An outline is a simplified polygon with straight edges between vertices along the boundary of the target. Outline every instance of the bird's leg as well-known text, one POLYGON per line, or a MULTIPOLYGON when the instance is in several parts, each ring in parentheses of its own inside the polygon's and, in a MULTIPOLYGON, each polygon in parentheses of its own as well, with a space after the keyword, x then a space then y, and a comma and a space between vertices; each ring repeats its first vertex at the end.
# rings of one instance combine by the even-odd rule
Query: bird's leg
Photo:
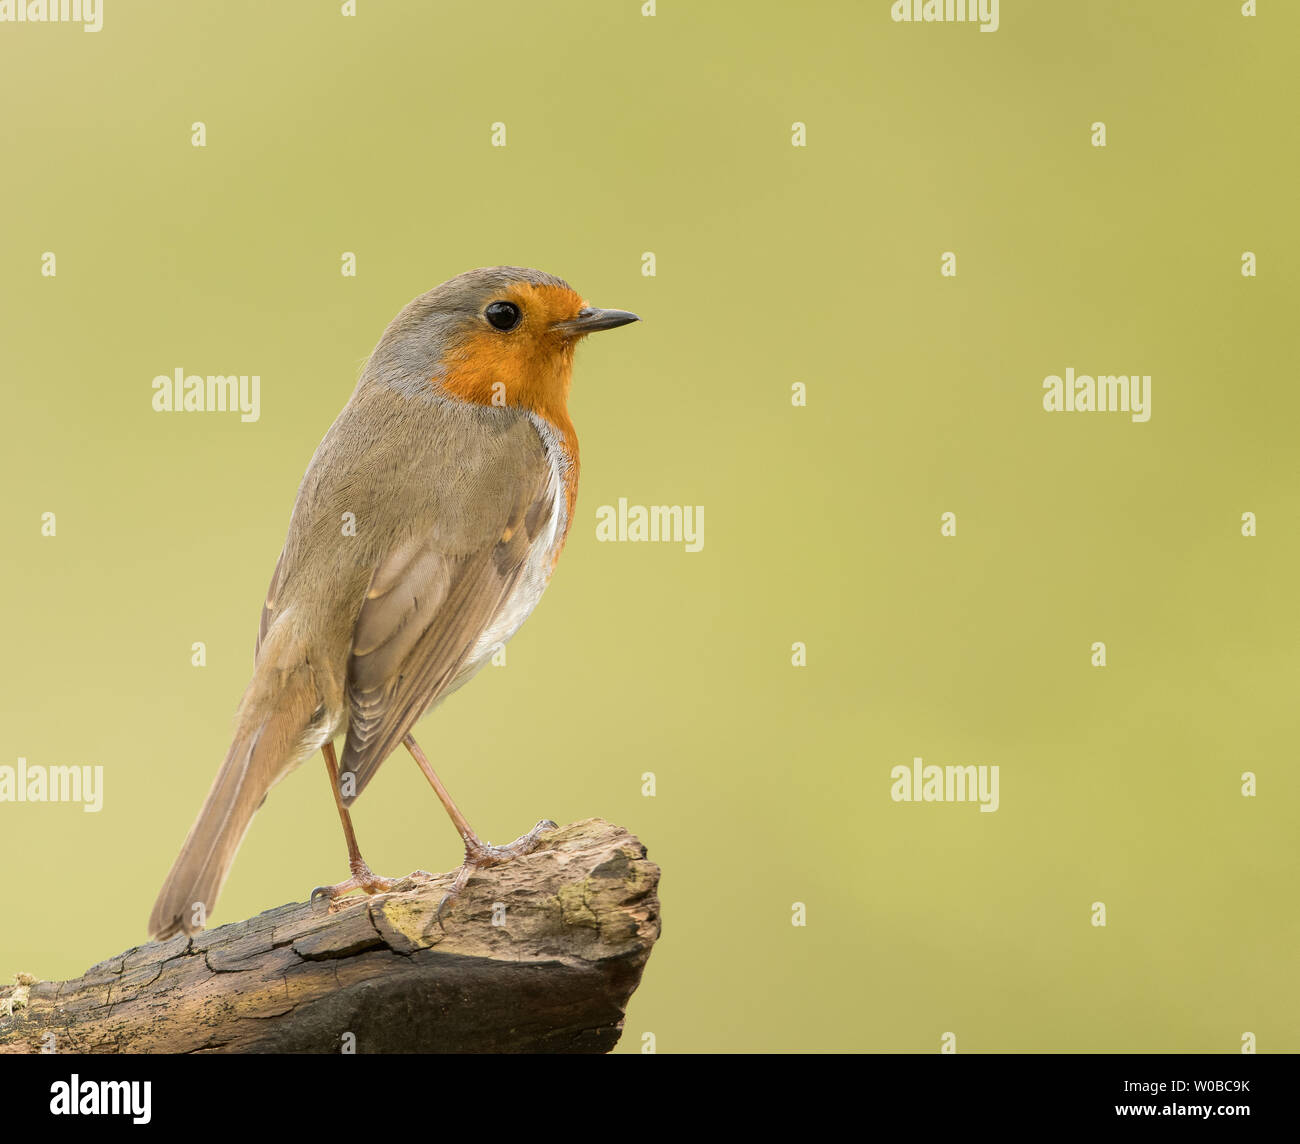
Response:
POLYGON ((348 848, 351 878, 331 886, 318 886, 311 891, 311 901, 326 897, 330 901, 357 890, 370 894, 389 892, 397 886, 398 880, 375 875, 370 869, 360 853, 349 812, 343 804, 336 758, 332 742, 326 742, 322 749, 336 805, 342 824, 348 848))
POLYGON ((465 848, 465 860, 449 889, 439 904, 436 916, 440 919, 446 908, 460 893, 474 871, 494 866, 529 853, 537 847, 541 834, 549 830, 557 829, 557 823, 547 819, 539 821, 533 829, 510 844, 503 846, 494 846, 479 839, 437 776, 412 735, 407 734, 404 739, 405 745, 431 785, 463 840, 465 848))

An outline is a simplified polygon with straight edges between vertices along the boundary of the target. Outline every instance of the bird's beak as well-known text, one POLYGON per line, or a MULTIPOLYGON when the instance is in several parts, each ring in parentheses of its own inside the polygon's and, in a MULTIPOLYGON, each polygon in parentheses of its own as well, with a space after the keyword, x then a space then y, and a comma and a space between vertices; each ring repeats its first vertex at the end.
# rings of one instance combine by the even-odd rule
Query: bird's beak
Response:
POLYGON ((636 314, 624 310, 591 308, 581 309, 574 318, 556 323, 553 328, 566 335, 578 337, 594 332, 610 329, 641 320, 636 314))

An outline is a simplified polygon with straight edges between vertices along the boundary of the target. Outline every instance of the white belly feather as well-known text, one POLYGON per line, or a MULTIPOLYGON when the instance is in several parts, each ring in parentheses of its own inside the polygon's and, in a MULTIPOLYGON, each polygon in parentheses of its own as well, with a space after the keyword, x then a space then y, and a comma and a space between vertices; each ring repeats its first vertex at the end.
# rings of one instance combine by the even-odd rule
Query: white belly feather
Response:
POLYGON ((556 542, 564 533, 566 514, 562 468, 563 461, 552 429, 538 418, 532 417, 546 448, 552 472, 553 509, 529 553, 518 581, 499 611, 478 639, 464 665, 443 695, 448 695, 473 677, 500 647, 513 637, 537 605, 547 585, 553 567, 556 542))

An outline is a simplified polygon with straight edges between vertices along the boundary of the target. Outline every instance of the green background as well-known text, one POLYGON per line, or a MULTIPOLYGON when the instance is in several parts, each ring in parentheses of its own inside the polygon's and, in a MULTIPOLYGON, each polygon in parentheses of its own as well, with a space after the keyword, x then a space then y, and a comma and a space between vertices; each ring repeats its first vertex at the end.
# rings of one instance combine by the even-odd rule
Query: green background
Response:
MULTIPOLYGON (((1298 5, 1267 0, 1247 19, 1236 0, 1001 3, 1001 29, 891 23, 888 0, 802 4, 663 0, 649 19, 638 0, 494 0, 493 4, 303 3, 107 3, 101 33, 64 25, 0 25, 0 381, 3 385, 0 763, 104 765, 105 808, 0 803, 0 972, 61 979, 144 939, 147 911, 222 758, 299 477, 386 323, 413 296, 470 267, 513 262, 560 274, 595 304, 637 310, 645 321, 582 346, 571 405, 584 459, 577 520, 550 591, 507 655, 420 726, 419 738, 480 835, 501 842, 538 820, 604 816, 633 830, 661 866, 664 931, 629 1010, 622 1052, 653 1031, 659 1050, 936 1050, 951 1031, 960 1050, 1236 1050, 1248 1030, 1265 1050, 1297 1050, 1296 469, 1298 5), (262 376, 262 418, 152 412, 150 379, 176 369, 262 376), (889 770, 917 756, 929 763, 1000 765, 1001 809, 891 802, 889 770), (1152 374, 1153 416, 1045 414, 1041 379, 1065 372, 1152 374), (633 503, 705 505, 705 546, 597 543, 594 510, 623 496, 633 503), (957 253, 958 277, 939 275, 941 252, 957 253), (1259 255, 1259 278, 1241 276, 1244 250, 1259 255), (358 277, 340 276, 341 252, 357 253, 358 277), (194 640, 207 642, 208 667, 189 665, 194 640), (1109 666, 1090 666, 1092 642, 1106 642, 1109 666)), ((345 852, 322 766, 313 759, 273 792, 245 842, 212 921, 234 921, 346 876, 345 852)), ((453 868, 458 839, 417 770, 399 753, 355 808, 364 853, 377 872, 453 868)))

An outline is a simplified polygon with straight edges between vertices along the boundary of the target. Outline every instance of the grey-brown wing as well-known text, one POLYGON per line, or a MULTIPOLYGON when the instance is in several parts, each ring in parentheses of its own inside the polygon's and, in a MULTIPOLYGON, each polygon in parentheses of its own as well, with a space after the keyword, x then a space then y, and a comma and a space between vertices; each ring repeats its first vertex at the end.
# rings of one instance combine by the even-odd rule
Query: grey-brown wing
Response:
POLYGON ((492 497, 482 507, 500 522, 490 533, 496 539, 470 552, 455 552, 435 529, 391 550, 375 569, 357 619, 348 666, 349 728, 339 770, 355 775, 355 788, 347 803, 360 794, 384 759, 394 750, 425 711, 446 690, 519 581, 530 552, 552 517, 559 492, 552 466, 541 451, 511 498, 492 497))

